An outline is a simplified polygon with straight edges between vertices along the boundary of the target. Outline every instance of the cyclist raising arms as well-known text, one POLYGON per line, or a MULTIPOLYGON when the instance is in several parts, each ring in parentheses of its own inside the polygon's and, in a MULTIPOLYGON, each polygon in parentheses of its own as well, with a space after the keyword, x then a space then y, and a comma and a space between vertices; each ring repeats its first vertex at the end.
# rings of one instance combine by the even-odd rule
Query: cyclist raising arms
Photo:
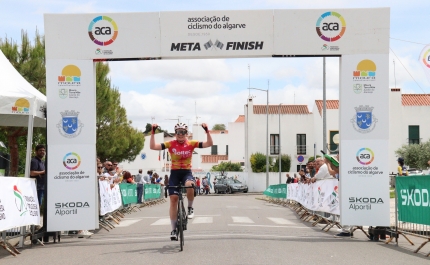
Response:
MULTIPOLYGON (((188 129, 187 125, 183 123, 179 123, 174 127, 176 139, 171 141, 159 144, 155 143, 154 133, 158 127, 157 123, 152 125, 152 132, 150 140, 150 149, 155 150, 161 150, 168 149, 170 154, 172 163, 171 170, 171 174, 169 180, 169 186, 177 186, 181 182, 187 186, 195 185, 191 170, 192 166, 191 163, 193 151, 196 148, 204 148, 212 146, 213 142, 207 126, 204 122, 202 126, 207 135, 207 142, 199 142, 195 140, 190 141, 187 139, 188 129)), ((171 240, 177 240, 176 229, 177 214, 178 194, 178 189, 169 187, 170 205, 170 210, 169 210, 172 229, 170 236, 171 240)), ((194 193, 194 189, 187 189, 188 209, 188 218, 190 219, 194 217, 194 211, 193 207, 194 193)))

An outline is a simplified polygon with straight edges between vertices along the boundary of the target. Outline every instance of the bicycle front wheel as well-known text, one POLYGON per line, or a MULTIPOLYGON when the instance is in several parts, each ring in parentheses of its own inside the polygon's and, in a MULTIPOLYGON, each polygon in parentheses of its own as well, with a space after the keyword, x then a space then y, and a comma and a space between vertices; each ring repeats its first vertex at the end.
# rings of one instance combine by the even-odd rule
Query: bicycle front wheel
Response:
POLYGON ((184 240, 183 229, 183 221, 184 215, 185 213, 183 211, 182 202, 183 201, 179 200, 178 205, 178 218, 177 225, 179 232, 180 250, 183 251, 184 240))

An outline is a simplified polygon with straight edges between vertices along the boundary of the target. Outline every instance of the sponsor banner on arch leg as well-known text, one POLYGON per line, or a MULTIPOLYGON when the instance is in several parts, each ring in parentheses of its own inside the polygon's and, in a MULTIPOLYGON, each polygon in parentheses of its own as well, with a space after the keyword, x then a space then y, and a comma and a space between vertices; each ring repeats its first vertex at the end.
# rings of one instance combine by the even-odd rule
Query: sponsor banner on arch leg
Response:
POLYGON ((389 218, 390 204, 388 182, 389 184, 388 159, 388 140, 381 140, 351 141, 343 140, 340 145, 340 153, 342 154, 341 165, 340 178, 341 218, 342 225, 361 225, 384 226, 389 226, 390 222, 389 218))
POLYGON ((430 176, 409 176, 405 177, 401 176, 396 178, 396 187, 397 197, 398 215, 399 221, 421 224, 430 225, 430 176))
POLYGON ((47 96, 49 99, 49 110, 47 114, 48 145, 53 144, 96 144, 96 129, 94 125, 96 122, 96 98, 95 83, 94 64, 92 60, 47 60, 47 96))
POLYGON ((50 145, 48 151, 49 162, 48 165, 48 198, 47 202, 48 224, 48 231, 77 230, 83 230, 94 229, 96 224, 98 208, 98 201, 96 200, 97 186, 95 162, 95 145, 50 145))
POLYGON ((388 82, 389 78, 388 73, 388 54, 364 54, 362 55, 344 55, 341 59, 341 70, 340 74, 341 80, 339 105, 342 110, 340 113, 340 131, 341 140, 350 140, 365 141, 369 139, 389 139, 389 95, 388 82))

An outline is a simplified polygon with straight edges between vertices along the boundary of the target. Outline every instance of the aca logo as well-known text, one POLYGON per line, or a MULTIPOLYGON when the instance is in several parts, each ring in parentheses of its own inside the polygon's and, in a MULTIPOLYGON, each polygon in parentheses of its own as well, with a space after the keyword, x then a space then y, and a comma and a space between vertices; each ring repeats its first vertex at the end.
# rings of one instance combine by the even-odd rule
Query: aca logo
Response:
POLYGON ((77 153, 71 152, 65 155, 63 159, 63 163, 64 167, 70 170, 74 170, 78 168, 79 167, 81 163, 81 159, 79 155, 77 153))
POLYGON ((423 62, 426 67, 430 68, 430 49, 428 49, 424 54, 423 59, 422 57, 423 62))
POLYGON ((15 197, 15 204, 19 212, 21 212, 20 216, 23 216, 27 211, 27 206, 24 200, 22 193, 18 188, 16 185, 14 185, 13 190, 15 197))
POLYGON ((81 76, 81 70, 75 65, 68 65, 63 68, 60 76, 58 76, 58 85, 61 86, 80 86, 81 76))
POLYGON ((77 112, 73 110, 70 111, 68 110, 65 111, 60 113, 62 117, 62 118, 57 125, 57 127, 59 131, 62 136, 71 139, 69 138, 74 138, 78 136, 81 132, 82 128, 84 125, 78 118, 79 112, 77 112))
POLYGON ((374 107, 372 107, 368 105, 363 106, 363 105, 358 106, 360 107, 355 107, 356 113, 356 114, 351 120, 352 123, 355 130, 361 133, 367 133, 372 131, 375 127, 376 123, 378 120, 372 112, 373 112, 374 107))
POLYGON ((353 80, 356 81, 375 81, 376 77, 376 65, 373 61, 366 59, 359 62, 355 71, 353 71, 353 80))
POLYGON ((373 151, 369 148, 362 148, 358 150, 356 154, 356 158, 359 163, 363 165, 368 165, 372 163, 374 159, 374 155, 373 151))
POLYGON ((19 98, 12 107, 11 111, 15 114, 29 114, 29 112, 30 104, 28 100, 24 98, 19 98))
POLYGON ((118 28, 116 22, 111 18, 107 16, 98 16, 91 21, 88 28, 88 33, 91 40, 96 44, 100 46, 108 46, 114 42, 118 35, 118 28))
POLYGON ((330 12, 323 13, 318 19, 316 23, 316 31, 319 37, 325 41, 330 42, 334 42, 340 39, 344 35, 346 28, 346 24, 345 20, 338 12, 332 12, 328 11, 330 12))

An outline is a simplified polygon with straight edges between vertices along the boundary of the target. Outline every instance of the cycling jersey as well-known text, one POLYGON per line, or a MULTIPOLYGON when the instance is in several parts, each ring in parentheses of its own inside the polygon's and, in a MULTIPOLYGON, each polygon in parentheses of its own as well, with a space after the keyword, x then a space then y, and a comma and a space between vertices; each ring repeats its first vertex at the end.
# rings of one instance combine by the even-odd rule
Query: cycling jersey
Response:
POLYGON ((187 169, 192 169, 191 161, 194 148, 202 148, 202 143, 195 140, 188 141, 187 139, 184 143, 179 143, 176 139, 168 142, 164 142, 162 145, 162 149, 167 148, 171 156, 172 165, 171 168, 172 170, 187 169))

